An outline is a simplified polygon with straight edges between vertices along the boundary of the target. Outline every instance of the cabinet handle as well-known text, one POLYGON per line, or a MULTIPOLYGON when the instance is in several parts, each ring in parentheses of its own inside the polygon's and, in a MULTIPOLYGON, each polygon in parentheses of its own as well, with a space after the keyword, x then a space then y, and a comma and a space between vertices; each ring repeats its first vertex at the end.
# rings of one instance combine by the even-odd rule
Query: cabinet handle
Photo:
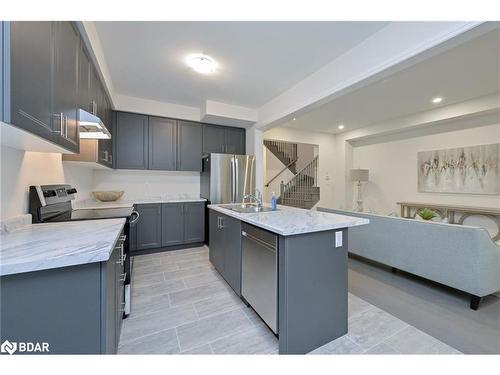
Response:
POLYGON ((65 122, 65 137, 68 138, 68 120, 67 116, 63 116, 65 117, 64 124, 65 122))
POLYGON ((62 137, 64 137, 63 126, 64 120, 64 116, 63 112, 60 112, 59 117, 59 119, 60 131, 59 131, 62 137))

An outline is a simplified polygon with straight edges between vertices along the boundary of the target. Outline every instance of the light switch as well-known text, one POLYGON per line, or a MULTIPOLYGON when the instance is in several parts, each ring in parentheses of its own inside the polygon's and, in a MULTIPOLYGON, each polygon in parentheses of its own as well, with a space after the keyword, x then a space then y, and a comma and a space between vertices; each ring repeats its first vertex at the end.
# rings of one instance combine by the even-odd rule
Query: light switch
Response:
POLYGON ((343 233, 342 231, 338 231, 336 232, 335 233, 335 248, 342 247, 343 245, 343 233))

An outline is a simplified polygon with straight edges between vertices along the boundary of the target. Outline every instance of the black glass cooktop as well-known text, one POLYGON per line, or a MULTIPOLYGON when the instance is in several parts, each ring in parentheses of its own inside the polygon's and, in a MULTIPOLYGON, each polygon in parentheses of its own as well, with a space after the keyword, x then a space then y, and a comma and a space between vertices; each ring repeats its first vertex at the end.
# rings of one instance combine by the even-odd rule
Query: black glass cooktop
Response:
POLYGON ((132 215, 133 207, 121 207, 119 208, 93 209, 80 209, 68 211, 53 217, 49 218, 43 221, 57 222, 62 221, 89 220, 101 219, 122 218, 127 218, 132 215))

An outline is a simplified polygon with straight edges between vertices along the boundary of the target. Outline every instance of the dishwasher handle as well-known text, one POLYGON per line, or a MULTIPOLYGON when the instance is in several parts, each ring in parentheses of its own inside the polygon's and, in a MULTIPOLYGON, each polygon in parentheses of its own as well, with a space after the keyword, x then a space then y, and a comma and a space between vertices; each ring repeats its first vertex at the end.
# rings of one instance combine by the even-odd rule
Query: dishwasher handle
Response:
POLYGON ((242 231, 241 234, 248 239, 255 242, 264 247, 272 252, 276 253, 276 246, 267 242, 248 233, 246 231, 242 231))

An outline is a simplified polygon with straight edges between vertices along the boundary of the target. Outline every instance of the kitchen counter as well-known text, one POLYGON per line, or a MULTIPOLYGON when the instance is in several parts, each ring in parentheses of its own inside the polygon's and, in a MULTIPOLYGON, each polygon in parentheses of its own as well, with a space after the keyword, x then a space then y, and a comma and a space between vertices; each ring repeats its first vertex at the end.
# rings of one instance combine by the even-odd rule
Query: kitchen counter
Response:
POLYGON ((334 214, 285 206, 277 206, 279 210, 255 213, 241 213, 222 207, 225 205, 208 205, 209 208, 242 221, 281 235, 285 236, 324 231, 350 227, 368 224, 370 220, 361 218, 334 214))
POLYGON ((122 231, 125 223, 125 219, 108 219, 104 220, 91 220, 41 224, 30 224, 8 233, 0 233, 0 276, 84 264, 104 261, 108 260, 116 242, 122 231))
POLYGON ((125 200, 121 200, 110 202, 103 202, 92 200, 74 201, 72 205, 74 209, 89 209, 110 208, 131 207, 135 204, 162 203, 171 203, 194 202, 203 202, 207 201, 204 198, 190 197, 189 196, 185 197, 153 197, 141 198, 125 200))

